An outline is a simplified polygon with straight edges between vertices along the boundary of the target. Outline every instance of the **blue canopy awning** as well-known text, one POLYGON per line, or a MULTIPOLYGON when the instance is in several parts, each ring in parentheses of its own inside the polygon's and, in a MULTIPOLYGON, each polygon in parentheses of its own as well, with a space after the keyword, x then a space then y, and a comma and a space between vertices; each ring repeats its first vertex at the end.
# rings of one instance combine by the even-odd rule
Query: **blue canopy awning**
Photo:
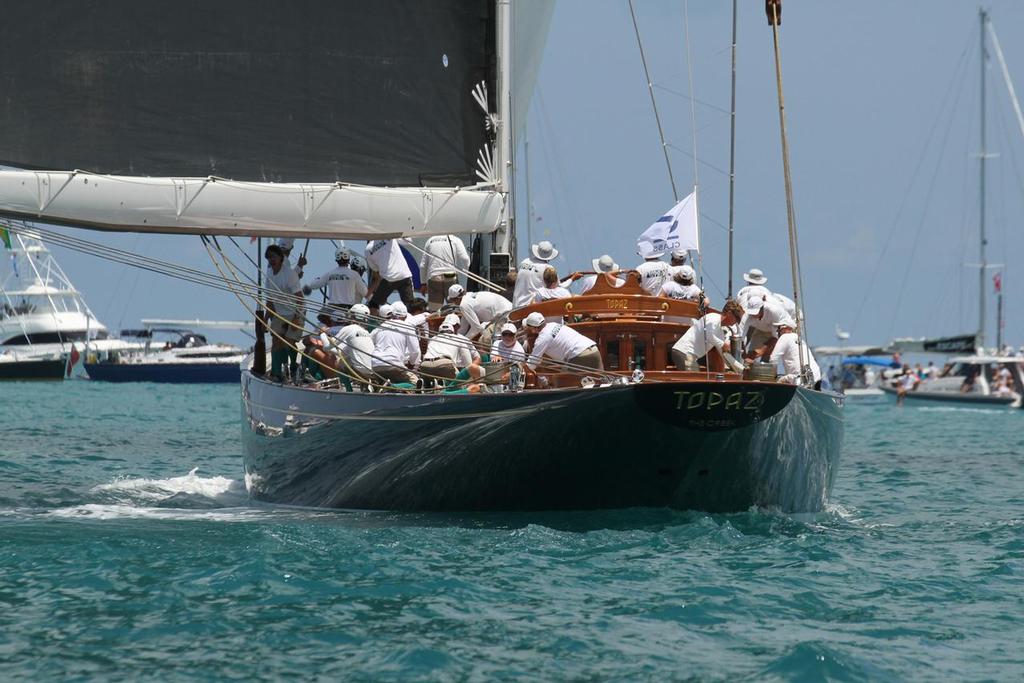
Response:
POLYGON ((901 367, 899 363, 894 361, 891 356, 851 356, 843 359, 843 365, 870 365, 882 367, 896 368, 901 367))

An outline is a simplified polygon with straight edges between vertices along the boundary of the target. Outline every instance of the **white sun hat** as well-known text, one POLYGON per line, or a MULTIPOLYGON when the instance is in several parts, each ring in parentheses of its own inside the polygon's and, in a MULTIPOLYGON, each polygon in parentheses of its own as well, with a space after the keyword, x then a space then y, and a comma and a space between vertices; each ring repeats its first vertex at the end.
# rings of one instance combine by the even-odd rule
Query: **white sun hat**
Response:
POLYGON ((517 334, 517 328, 515 324, 510 322, 506 322, 501 328, 500 333, 503 334, 509 332, 513 334, 517 334))
POLYGON ((447 299, 449 300, 460 297, 464 295, 466 290, 462 285, 458 284, 454 284, 449 287, 447 294, 447 299))
POLYGON ((534 311, 528 315, 524 321, 525 326, 530 327, 542 327, 545 323, 545 318, 540 312, 534 311))
POLYGON ((537 260, 546 262, 555 259, 559 252, 550 241, 545 240, 531 246, 531 253, 537 260))
POLYGON ((609 255, 605 254, 597 259, 592 260, 593 269, 598 272, 606 273, 619 270, 619 265, 614 262, 613 258, 609 255))
POLYGON ((689 265, 682 265, 678 271, 683 278, 693 281, 695 280, 696 276, 695 270, 689 265))
POLYGON ((672 251, 670 255, 672 259, 681 260, 685 260, 688 255, 686 250, 682 249, 678 249, 672 251))
POLYGON ((747 282, 754 285, 763 285, 767 282, 767 278, 759 268, 753 268, 743 274, 743 279, 747 282))
POLYGON ((644 258, 646 260, 660 259, 662 254, 655 251, 654 246, 650 241, 638 242, 638 247, 637 254, 644 258))

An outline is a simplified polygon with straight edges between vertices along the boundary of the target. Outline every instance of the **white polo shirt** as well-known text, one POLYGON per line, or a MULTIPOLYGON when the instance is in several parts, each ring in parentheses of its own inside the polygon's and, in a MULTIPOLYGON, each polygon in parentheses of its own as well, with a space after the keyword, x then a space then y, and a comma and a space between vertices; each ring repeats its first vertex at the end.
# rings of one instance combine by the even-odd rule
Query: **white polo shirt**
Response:
POLYGON ((707 314, 702 318, 695 320, 693 324, 673 346, 673 349, 686 354, 691 354, 698 359, 706 355, 711 348, 722 349, 726 342, 726 332, 723 328, 721 314, 712 312, 707 314))
POLYGON ((523 346, 516 338, 511 345, 505 344, 503 338, 500 337, 495 339, 490 350, 491 360, 496 360, 526 362, 527 355, 523 346))
POLYGON ((479 355, 470 341, 465 337, 456 333, 440 332, 430 342, 424 355, 424 360, 432 360, 444 358, 451 360, 457 368, 464 368, 470 365, 475 357, 479 355))
POLYGON ((381 278, 389 282, 398 282, 407 278, 411 278, 412 274, 401 250, 397 239, 367 241, 365 257, 370 267, 380 274, 381 278))
POLYGON ((541 303, 548 300, 557 299, 568 298, 572 297, 572 293, 567 289, 561 286, 557 286, 553 288, 546 287, 535 292, 533 303, 541 303))
POLYGON ((374 330, 371 335, 375 349, 375 356, 372 360, 373 368, 395 366, 404 367, 408 364, 414 367, 418 366, 421 356, 420 347, 414 328, 405 323, 394 320, 388 320, 374 330))
POLYGON ((666 262, 660 260, 648 260, 635 267, 641 276, 641 286, 649 295, 656 296, 660 293, 662 286, 669 276, 669 266, 666 262))
POLYGON ((673 280, 669 280, 664 283, 659 296, 680 300, 699 301, 701 290, 697 285, 684 285, 673 280))
POLYGON ((550 265, 546 262, 534 262, 528 258, 521 262, 517 271, 516 282, 512 302, 514 308, 520 308, 531 304, 537 291, 544 288, 543 275, 544 270, 550 265))
MULTIPOLYGON (((598 276, 597 274, 587 274, 578 280, 578 291, 582 294, 586 293, 595 286, 598 276)), ((625 284, 625 280, 620 277, 616 277, 614 285, 616 287, 621 287, 625 284)))
POLYGON ((821 378, 821 370, 804 342, 799 341, 796 332, 789 332, 780 336, 770 357, 770 363, 777 366, 780 361, 783 367, 781 382, 795 383, 800 374, 801 369, 800 356, 802 350, 804 357, 811 369, 813 381, 817 383, 821 378))
POLYGON ((512 308, 512 303, 498 293, 487 291, 480 291, 476 292, 467 292, 461 300, 459 307, 462 313, 459 329, 459 333, 470 337, 474 337, 482 332, 485 325, 491 322, 496 318, 509 312, 512 308))
POLYGON ((357 272, 346 266, 339 266, 316 278, 307 284, 312 291, 327 286, 328 303, 336 305, 351 305, 361 302, 366 296, 367 288, 363 279, 357 272))
POLYGON ((421 280, 424 282, 433 277, 449 274, 456 274, 460 270, 465 271, 470 263, 470 257, 462 239, 454 235, 436 235, 429 238, 424 246, 424 252, 420 260, 421 280))
POLYGON ((530 369, 535 369, 540 363, 542 358, 546 356, 556 361, 568 361, 591 348, 596 346, 596 342, 564 324, 554 322, 550 322, 545 324, 536 339, 527 363, 530 369))
POLYGON ((374 343, 370 333, 363 326, 356 324, 350 324, 344 326, 331 328, 328 332, 328 342, 324 345, 329 350, 334 350, 342 355, 351 366, 362 374, 369 374, 372 370, 373 363, 372 358, 375 353, 374 343))
POLYGON ((756 329, 774 336, 775 330, 774 324, 784 318, 789 316, 778 302, 769 298, 765 300, 762 308, 763 314, 760 318, 748 314, 744 314, 741 324, 742 333, 745 339, 748 338, 748 334, 751 329, 756 329))
POLYGON ((279 271, 275 274, 272 268, 268 266, 265 273, 268 300, 273 303, 276 313, 282 317, 289 319, 296 315, 296 308, 291 299, 296 295, 302 297, 302 288, 299 277, 286 260, 284 260, 279 271))

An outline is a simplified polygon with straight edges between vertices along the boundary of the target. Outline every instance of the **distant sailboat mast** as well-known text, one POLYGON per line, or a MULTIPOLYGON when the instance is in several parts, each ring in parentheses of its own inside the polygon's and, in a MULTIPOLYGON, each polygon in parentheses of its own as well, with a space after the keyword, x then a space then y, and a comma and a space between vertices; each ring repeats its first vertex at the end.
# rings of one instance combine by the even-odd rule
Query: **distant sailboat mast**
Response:
POLYGON ((980 30, 980 150, 979 154, 980 166, 979 229, 979 245, 980 251, 979 274, 979 311, 978 344, 983 349, 985 345, 986 333, 986 273, 987 269, 985 221, 986 215, 985 207, 986 191, 986 162, 987 158, 986 141, 986 62, 987 58, 986 41, 986 27, 988 15, 984 8, 979 8, 980 30))

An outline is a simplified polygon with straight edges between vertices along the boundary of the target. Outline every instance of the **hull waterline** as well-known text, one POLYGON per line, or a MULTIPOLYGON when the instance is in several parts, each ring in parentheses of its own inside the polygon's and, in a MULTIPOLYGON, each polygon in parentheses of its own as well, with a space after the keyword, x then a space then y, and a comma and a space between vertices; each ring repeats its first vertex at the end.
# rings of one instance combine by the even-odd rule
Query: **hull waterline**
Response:
POLYGON ((89 378, 95 381, 114 382, 142 382, 188 384, 199 384, 214 383, 227 384, 239 382, 241 371, 239 363, 86 363, 85 368, 89 378))
POLYGON ((277 503, 344 508, 402 510, 570 510, 655 506, 730 512, 760 505, 788 511, 819 511, 825 504, 837 471, 843 425, 840 396, 778 384, 689 382, 476 395, 407 395, 328 392, 271 383, 243 371, 243 436, 247 488, 256 498, 277 503))
POLYGON ((10 361, 0 363, 0 381, 44 380, 59 381, 64 379, 67 366, 67 360, 63 358, 47 359, 10 361))
MULTIPOLYGON (((912 402, 927 402, 950 403, 963 405, 997 407, 1020 407, 1018 400, 1012 397, 974 394, 966 394, 957 392, 927 391, 910 391, 905 394, 905 399, 912 402)), ((882 387, 882 391, 893 396, 897 395, 896 389, 888 387, 882 387)))

